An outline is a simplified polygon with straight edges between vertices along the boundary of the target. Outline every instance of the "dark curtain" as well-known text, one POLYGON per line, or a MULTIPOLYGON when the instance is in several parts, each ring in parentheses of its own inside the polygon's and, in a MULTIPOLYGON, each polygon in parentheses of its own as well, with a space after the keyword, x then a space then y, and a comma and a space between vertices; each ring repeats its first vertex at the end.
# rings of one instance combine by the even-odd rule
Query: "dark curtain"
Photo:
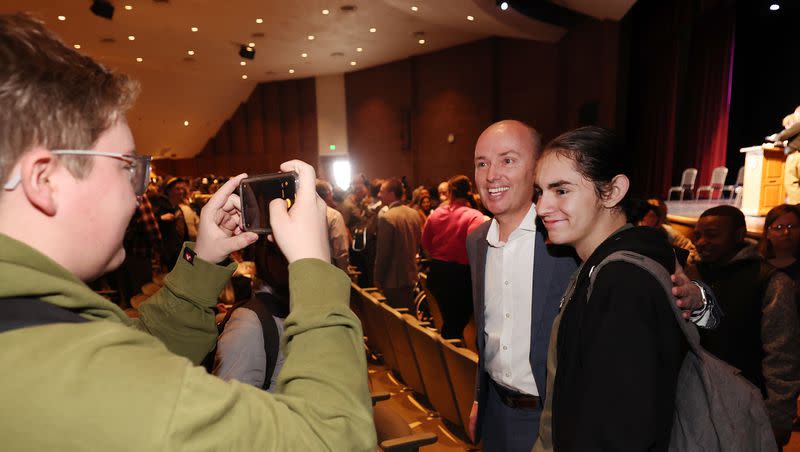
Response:
POLYGON ((634 170, 633 189, 636 194, 664 197, 670 185, 678 185, 682 170, 691 165, 699 169, 697 184, 705 183, 713 167, 724 163, 728 121, 734 26, 733 0, 681 0, 666 2, 655 0, 640 0, 631 10, 622 23, 628 30, 629 63, 627 113, 625 136, 629 146, 634 170))
POLYGON ((627 141, 634 170, 632 184, 634 192, 648 195, 662 193, 670 186, 675 144, 675 120, 677 105, 677 88, 679 60, 679 41, 675 35, 676 26, 679 21, 676 12, 659 1, 639 1, 632 9, 625 20, 630 28, 630 71, 628 89, 627 141))
MULTIPOLYGON (((687 82, 687 98, 684 145, 679 148, 677 162, 679 166, 674 168, 678 175, 684 168, 693 167, 698 169, 697 185, 704 185, 708 183, 714 168, 726 164, 734 46, 734 34, 735 12, 733 5, 721 4, 695 22, 692 34, 692 45, 690 51, 687 82)), ((734 181, 738 167, 729 169, 728 179, 734 181)))

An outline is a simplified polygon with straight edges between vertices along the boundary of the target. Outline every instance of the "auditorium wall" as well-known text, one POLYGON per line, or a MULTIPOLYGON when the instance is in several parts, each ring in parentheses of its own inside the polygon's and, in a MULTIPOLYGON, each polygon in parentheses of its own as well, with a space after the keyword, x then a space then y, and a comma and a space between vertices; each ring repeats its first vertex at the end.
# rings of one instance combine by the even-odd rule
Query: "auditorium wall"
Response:
MULTIPOLYGON (((587 123, 614 127, 617 107, 618 23, 597 22, 573 28, 558 44, 503 38, 490 38, 345 74, 349 152, 353 171, 370 177, 407 176, 412 184, 434 185, 442 179, 455 174, 473 175, 472 157, 476 140, 483 129, 494 121, 506 118, 519 119, 535 126, 545 141, 570 128, 587 123)), ((192 159, 157 161, 158 173, 191 175, 273 171, 282 160, 297 157, 318 163, 314 79, 261 83, 249 98, 218 131, 199 155, 192 159)))
POLYGON ((355 171, 365 173, 369 178, 407 175, 413 184, 433 185, 454 174, 473 174, 472 162, 475 143, 482 130, 494 121, 507 118, 519 119, 535 126, 545 141, 570 128, 588 123, 614 127, 617 101, 618 27, 615 23, 603 22, 578 27, 556 44, 501 38, 491 38, 345 75, 351 162, 355 171))
POLYGON ((295 158, 315 163, 317 158, 317 122, 314 78, 302 79, 258 84, 245 103, 240 104, 229 120, 225 121, 218 131, 207 143, 203 150, 192 159, 156 160, 155 166, 159 175, 174 174, 190 176, 213 174, 226 176, 246 172, 253 174, 275 171, 281 162, 295 158))

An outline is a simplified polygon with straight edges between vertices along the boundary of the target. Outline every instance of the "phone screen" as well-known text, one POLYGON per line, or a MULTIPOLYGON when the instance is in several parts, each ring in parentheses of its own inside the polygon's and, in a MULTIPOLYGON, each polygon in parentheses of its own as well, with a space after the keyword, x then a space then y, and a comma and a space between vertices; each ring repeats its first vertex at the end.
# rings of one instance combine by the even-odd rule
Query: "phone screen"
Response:
POLYGON ((264 234, 271 233, 269 214, 269 203, 274 199, 285 199, 289 208, 294 201, 297 187, 297 173, 293 172, 276 173, 251 177, 242 180, 239 186, 239 193, 241 201, 242 215, 242 225, 244 230, 264 234))

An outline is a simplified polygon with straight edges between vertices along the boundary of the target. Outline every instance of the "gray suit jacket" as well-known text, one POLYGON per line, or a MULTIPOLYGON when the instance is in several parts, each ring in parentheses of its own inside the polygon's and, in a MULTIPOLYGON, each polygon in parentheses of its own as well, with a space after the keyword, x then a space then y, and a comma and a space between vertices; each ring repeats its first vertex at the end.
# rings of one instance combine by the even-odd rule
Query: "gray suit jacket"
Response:
POLYGON ((416 263, 416 256, 420 245, 422 226, 422 219, 417 211, 399 203, 393 203, 385 213, 379 214, 377 228, 376 253, 373 280, 383 288, 397 288, 413 286, 417 280, 418 274, 416 263))
MULTIPOLYGON (((537 227, 534 255, 531 340, 530 349, 530 364, 543 401, 545 397, 547 353, 549 344, 551 327, 559 308, 560 301, 565 292, 571 276, 577 266, 574 254, 570 248, 547 246, 542 232, 543 228, 540 223, 537 227)), ((479 358, 478 374, 476 380, 476 399, 479 403, 476 436, 478 440, 481 436, 483 417, 489 376, 484 367, 485 326, 484 313, 485 271, 488 246, 486 238, 491 222, 485 222, 467 237, 467 250, 472 274, 474 312, 476 323, 476 335, 479 358)), ((538 422, 530 427, 538 432, 538 422)))

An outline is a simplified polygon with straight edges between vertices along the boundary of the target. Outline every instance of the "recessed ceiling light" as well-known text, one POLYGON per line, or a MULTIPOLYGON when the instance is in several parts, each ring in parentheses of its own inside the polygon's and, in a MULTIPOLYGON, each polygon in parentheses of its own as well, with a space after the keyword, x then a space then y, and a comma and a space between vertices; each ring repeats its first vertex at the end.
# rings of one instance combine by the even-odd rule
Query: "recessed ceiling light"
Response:
POLYGON ((500 3, 500 9, 504 11, 508 10, 509 6, 508 2, 504 1, 500 3))
POLYGON ((301 57, 305 58, 309 55, 308 54, 304 52, 305 53, 301 53, 301 57))
POLYGON ((363 48, 359 47, 357 48, 356 49, 357 52, 362 52, 363 50, 363 48))
POLYGON ((329 10, 327 9, 323 9, 322 12, 323 15, 327 15, 329 14, 329 10))
POLYGON ((776 3, 772 4, 771 4, 769 8, 772 11, 776 11, 780 9, 780 5, 776 3))
POLYGON ((470 15, 468 15, 467 18, 468 21, 474 21, 474 17, 470 15))
POLYGON ((133 6, 131 5, 126 5, 125 4, 124 9, 129 11, 133 9, 133 6))
POLYGON ((421 45, 426 43, 426 40, 424 39, 419 39, 418 41, 419 45, 420 43, 421 45))
POLYGON ((186 119, 183 123, 184 126, 189 126, 190 122, 187 120, 186 119))
POLYGON ((242 79, 246 79, 245 80, 249 77, 246 75, 242 75, 242 79))
POLYGON ((418 11, 418 7, 416 6, 411 6, 411 10, 415 12, 418 11))
POLYGON ((240 66, 246 66, 246 62, 245 61, 241 61, 240 64, 240 66))
POLYGON ((256 44, 254 42, 250 42, 249 44, 248 42, 248 46, 252 48, 254 48, 256 44))
POLYGON ((65 21, 66 19, 66 17, 62 15, 60 15, 57 17, 59 21, 65 21))
POLYGON ((198 27, 194 26, 192 28, 191 26, 191 31, 194 32, 198 32, 199 28, 198 30, 198 27))
POLYGON ((261 18, 257 18, 256 21, 257 24, 259 24, 263 23, 263 19, 261 18))
POLYGON ((79 44, 74 44, 73 48, 74 47, 76 49, 80 49, 81 47, 81 45, 79 44))
POLYGON ((195 51, 193 50, 188 50, 187 54, 191 56, 193 56, 195 53, 195 51))
POLYGON ((292 74, 296 71, 293 69, 289 69, 288 73, 289 72, 291 74, 292 74))
POLYGON ((313 35, 308 35, 308 40, 314 40, 315 38, 315 36, 313 35))
POLYGON ((355 61, 351 61, 350 64, 352 66, 354 66, 358 63, 355 61))
POLYGON ((128 40, 133 41, 135 40, 135 36, 133 35, 129 35, 127 38, 128 40))
POLYGON ((143 62, 143 58, 139 57, 138 58, 137 56, 136 61, 140 63, 143 62))
POLYGON ((374 28, 370 28, 369 30, 371 33, 375 33, 376 32, 376 28, 372 27, 374 28))

